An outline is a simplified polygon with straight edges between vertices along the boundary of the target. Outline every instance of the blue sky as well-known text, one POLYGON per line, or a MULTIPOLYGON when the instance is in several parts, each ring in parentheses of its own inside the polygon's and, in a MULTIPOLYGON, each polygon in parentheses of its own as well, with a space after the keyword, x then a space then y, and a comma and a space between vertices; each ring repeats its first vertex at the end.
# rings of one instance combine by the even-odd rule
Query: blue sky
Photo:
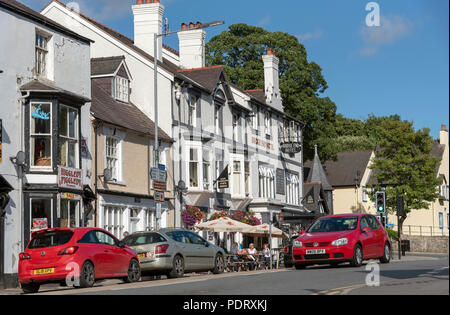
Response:
MULTIPOLYGON (((210 0, 162 0, 166 8, 165 14, 173 31, 179 29, 182 22, 199 21, 225 20, 226 25, 208 29, 208 39, 227 29, 227 25, 241 23, 260 26, 270 31, 282 31, 297 36, 307 49, 309 60, 319 63, 330 88, 324 93, 338 105, 338 112, 350 118, 366 119, 369 114, 384 115, 399 114, 404 119, 414 121, 416 128, 430 127, 433 136, 437 138, 442 124, 449 125, 449 2, 445 0, 376 0, 380 8, 381 26, 369 28, 366 24, 366 17, 370 12, 365 9, 370 0, 349 0, 345 1, 327 0, 308 1, 304 0, 230 0, 226 1, 210 0)), ((128 36, 133 38, 133 20, 131 6, 136 0, 78 0, 81 12, 128 36)), ((42 9, 50 0, 19 0, 36 10, 42 9)), ((173 35, 164 42, 177 49, 178 45, 177 36, 173 35)))

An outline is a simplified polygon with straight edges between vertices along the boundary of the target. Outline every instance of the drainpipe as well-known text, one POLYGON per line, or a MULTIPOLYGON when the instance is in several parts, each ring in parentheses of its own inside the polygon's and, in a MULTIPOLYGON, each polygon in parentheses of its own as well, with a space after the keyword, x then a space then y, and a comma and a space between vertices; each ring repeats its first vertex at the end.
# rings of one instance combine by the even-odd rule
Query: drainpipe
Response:
MULTIPOLYGON (((25 245, 23 242, 22 237, 24 237, 24 218, 22 218, 22 214, 24 213, 23 208, 23 166, 18 166, 19 176, 18 175, 19 193, 19 201, 20 217, 19 219, 21 223, 20 246, 20 250, 23 251, 25 245)), ((25 152, 24 141, 24 112, 23 108, 25 105, 26 101, 30 96, 30 91, 27 91, 26 94, 21 96, 20 101, 20 108, 19 112, 20 116, 20 126, 19 130, 20 136, 20 151, 25 152)))

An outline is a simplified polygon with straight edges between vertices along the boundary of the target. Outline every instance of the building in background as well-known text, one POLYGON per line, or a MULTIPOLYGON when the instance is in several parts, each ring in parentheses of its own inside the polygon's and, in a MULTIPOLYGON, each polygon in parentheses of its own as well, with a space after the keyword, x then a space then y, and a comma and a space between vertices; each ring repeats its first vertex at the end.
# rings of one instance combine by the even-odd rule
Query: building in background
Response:
POLYGON ((89 187, 91 179, 90 134, 90 50, 91 40, 76 33, 14 0, 0 0, 0 24, 3 30, 3 47, 9 47, 0 51, 0 58, 4 72, 0 76, 0 98, 3 102, 0 106, 0 118, 2 122, 2 157, 0 163, 0 173, 7 184, 3 183, 3 191, 10 184, 9 201, 4 208, 4 216, 0 227, 1 239, 1 281, 5 287, 17 286, 18 280, 18 269, 19 253, 24 250, 34 230, 55 227, 77 227, 89 224, 91 212, 92 191, 89 187))

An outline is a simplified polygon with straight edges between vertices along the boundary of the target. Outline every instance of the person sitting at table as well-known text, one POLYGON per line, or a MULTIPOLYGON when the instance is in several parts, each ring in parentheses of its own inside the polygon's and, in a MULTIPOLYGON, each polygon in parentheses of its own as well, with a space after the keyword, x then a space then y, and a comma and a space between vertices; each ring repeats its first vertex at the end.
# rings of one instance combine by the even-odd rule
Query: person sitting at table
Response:
POLYGON ((264 264, 265 270, 269 270, 268 269, 270 265, 271 257, 271 252, 269 247, 268 244, 264 244, 263 255, 262 260, 264 264))
POLYGON ((249 268, 250 270, 254 270, 255 266, 256 260, 257 251, 252 242, 249 246, 249 248, 247 251, 247 258, 249 261, 249 268))
POLYGON ((234 266, 233 270, 237 272, 239 270, 239 266, 238 263, 240 262, 239 251, 239 247, 238 243, 234 243, 230 253, 232 255, 231 258, 231 262, 232 262, 234 266))
POLYGON ((220 243, 219 247, 223 249, 226 255, 227 253, 228 255, 228 251, 224 244, 224 242, 220 242, 220 243))

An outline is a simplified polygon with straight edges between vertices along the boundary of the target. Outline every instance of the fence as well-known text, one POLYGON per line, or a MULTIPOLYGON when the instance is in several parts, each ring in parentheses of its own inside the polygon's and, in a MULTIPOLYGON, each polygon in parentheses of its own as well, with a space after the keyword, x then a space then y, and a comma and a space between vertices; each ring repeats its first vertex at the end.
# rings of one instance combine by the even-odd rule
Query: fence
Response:
MULTIPOLYGON (((449 236, 449 228, 447 227, 442 227, 444 228, 433 226, 421 226, 407 225, 403 225, 403 235, 416 236, 449 236)), ((394 229, 394 230, 398 231, 398 228, 395 224, 394 229)))

